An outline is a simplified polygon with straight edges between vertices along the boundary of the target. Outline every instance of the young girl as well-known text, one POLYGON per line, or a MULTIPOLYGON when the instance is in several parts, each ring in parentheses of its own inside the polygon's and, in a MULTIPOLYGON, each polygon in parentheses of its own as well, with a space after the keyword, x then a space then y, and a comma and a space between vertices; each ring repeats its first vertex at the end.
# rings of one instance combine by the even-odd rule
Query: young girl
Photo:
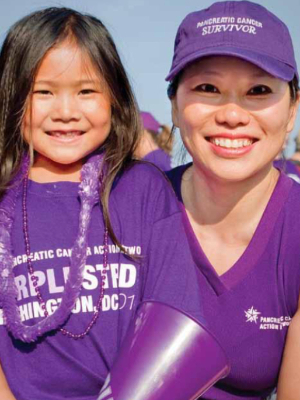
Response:
MULTIPOLYGON (((126 75, 111 37, 99 20, 66 8, 49 8, 25 17, 13 26, 4 42, 0 58, 1 203, 0 208, 0 299, 3 309, 0 321, 0 356, 2 367, 14 396, 19 400, 95 399, 116 356, 137 307, 142 300, 153 299, 169 304, 200 318, 198 292, 187 245, 181 225, 181 216, 172 192, 161 173, 151 166, 131 162, 140 129, 138 110, 126 75)), ((0 398, 5 399, 4 388, 0 398)))
POLYGON ((278 400, 300 399, 299 361, 300 357, 300 313, 298 304, 300 288, 300 232, 298 220, 300 213, 300 186, 273 166, 273 161, 284 145, 287 135, 293 128, 298 102, 298 75, 290 35, 285 24, 262 6, 246 1, 217 2, 207 9, 189 14, 180 25, 176 38, 173 62, 168 78, 174 125, 179 128, 184 143, 194 162, 177 168, 169 174, 180 201, 187 235, 198 272, 198 280, 201 291, 205 317, 209 327, 220 339, 231 361, 231 371, 227 378, 219 382, 202 397, 207 400, 264 399, 276 388, 280 367, 281 371, 278 388, 278 400))

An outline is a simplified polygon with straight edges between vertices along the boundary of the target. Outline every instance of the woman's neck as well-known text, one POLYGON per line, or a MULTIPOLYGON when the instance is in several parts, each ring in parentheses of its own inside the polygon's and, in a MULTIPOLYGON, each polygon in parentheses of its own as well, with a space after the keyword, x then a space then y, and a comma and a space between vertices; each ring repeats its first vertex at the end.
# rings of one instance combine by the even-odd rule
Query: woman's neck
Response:
POLYGON ((243 238, 244 234, 251 238, 267 205, 278 180, 279 174, 277 170, 271 166, 266 170, 244 181, 238 182, 225 182, 206 175, 194 165, 185 172, 182 181, 182 192, 183 200, 189 216, 192 220, 194 225, 206 230, 207 234, 211 233, 218 236, 220 239, 232 241, 239 240, 247 242, 249 238, 243 238))

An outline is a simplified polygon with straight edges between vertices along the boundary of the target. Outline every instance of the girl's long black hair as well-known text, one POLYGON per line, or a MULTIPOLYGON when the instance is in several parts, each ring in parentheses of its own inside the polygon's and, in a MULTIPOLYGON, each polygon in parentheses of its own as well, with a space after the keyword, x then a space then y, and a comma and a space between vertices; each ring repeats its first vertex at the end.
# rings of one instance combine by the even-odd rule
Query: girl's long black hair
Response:
POLYGON ((108 206, 109 196, 114 179, 123 169, 130 165, 140 132, 140 118, 136 102, 125 71, 112 38, 102 22, 93 16, 83 14, 71 9, 52 7, 33 13, 23 18, 11 27, 1 49, 0 58, 0 198, 5 193, 13 176, 18 171, 24 152, 29 152, 29 145, 24 141, 21 130, 23 117, 30 102, 34 80, 38 69, 46 53, 55 46, 68 39, 74 40, 83 53, 87 55, 106 82, 112 101, 112 121, 110 134, 104 144, 107 172, 101 196, 104 218, 109 230, 110 235, 115 242, 120 245, 113 231, 110 220, 108 206))

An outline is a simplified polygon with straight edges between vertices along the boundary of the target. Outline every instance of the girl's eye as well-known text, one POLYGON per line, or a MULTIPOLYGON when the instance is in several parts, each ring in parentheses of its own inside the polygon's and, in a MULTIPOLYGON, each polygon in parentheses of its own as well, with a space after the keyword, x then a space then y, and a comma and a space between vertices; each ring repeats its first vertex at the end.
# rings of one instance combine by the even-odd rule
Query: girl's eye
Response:
POLYGON ((35 90, 34 89, 33 94, 46 95, 51 95, 51 92, 47 90, 35 90))
POLYGON ((80 94, 87 95, 94 93, 95 93, 95 90, 93 89, 84 89, 80 91, 80 94))
POLYGON ((250 89, 247 94, 250 95, 254 96, 265 95, 271 93, 272 93, 272 91, 268 86, 262 85, 257 85, 250 89))
POLYGON ((215 86, 211 84, 205 84, 207 83, 199 85, 193 90, 200 92, 209 93, 219 93, 219 91, 215 86))

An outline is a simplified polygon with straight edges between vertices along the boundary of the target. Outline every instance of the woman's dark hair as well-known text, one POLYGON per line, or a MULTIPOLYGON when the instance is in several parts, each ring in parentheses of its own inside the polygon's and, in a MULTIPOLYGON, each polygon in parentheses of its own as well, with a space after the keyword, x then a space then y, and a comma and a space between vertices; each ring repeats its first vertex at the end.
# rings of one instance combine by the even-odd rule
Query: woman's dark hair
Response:
POLYGON ((299 90, 299 81, 296 75, 295 75, 292 81, 289 82, 289 84, 291 99, 292 103, 295 103, 297 101, 299 90))
POLYGON ((23 139, 21 132, 21 127, 24 114, 31 97, 34 80, 43 58, 50 49, 68 39, 74 40, 80 49, 89 57, 96 69, 106 82, 112 101, 112 121, 110 134, 102 147, 105 149, 105 158, 108 172, 106 176, 101 196, 104 218, 111 236, 115 243, 120 244, 114 234, 109 217, 108 202, 112 184, 117 174, 130 164, 141 131, 139 113, 133 93, 125 71, 112 38, 102 22, 92 16, 83 14, 71 9, 54 7, 33 13, 23 18, 12 26, 3 44, 0 55, 0 173, 0 197, 4 194, 9 185, 11 179, 19 169, 23 153, 29 151, 29 146, 23 139))

